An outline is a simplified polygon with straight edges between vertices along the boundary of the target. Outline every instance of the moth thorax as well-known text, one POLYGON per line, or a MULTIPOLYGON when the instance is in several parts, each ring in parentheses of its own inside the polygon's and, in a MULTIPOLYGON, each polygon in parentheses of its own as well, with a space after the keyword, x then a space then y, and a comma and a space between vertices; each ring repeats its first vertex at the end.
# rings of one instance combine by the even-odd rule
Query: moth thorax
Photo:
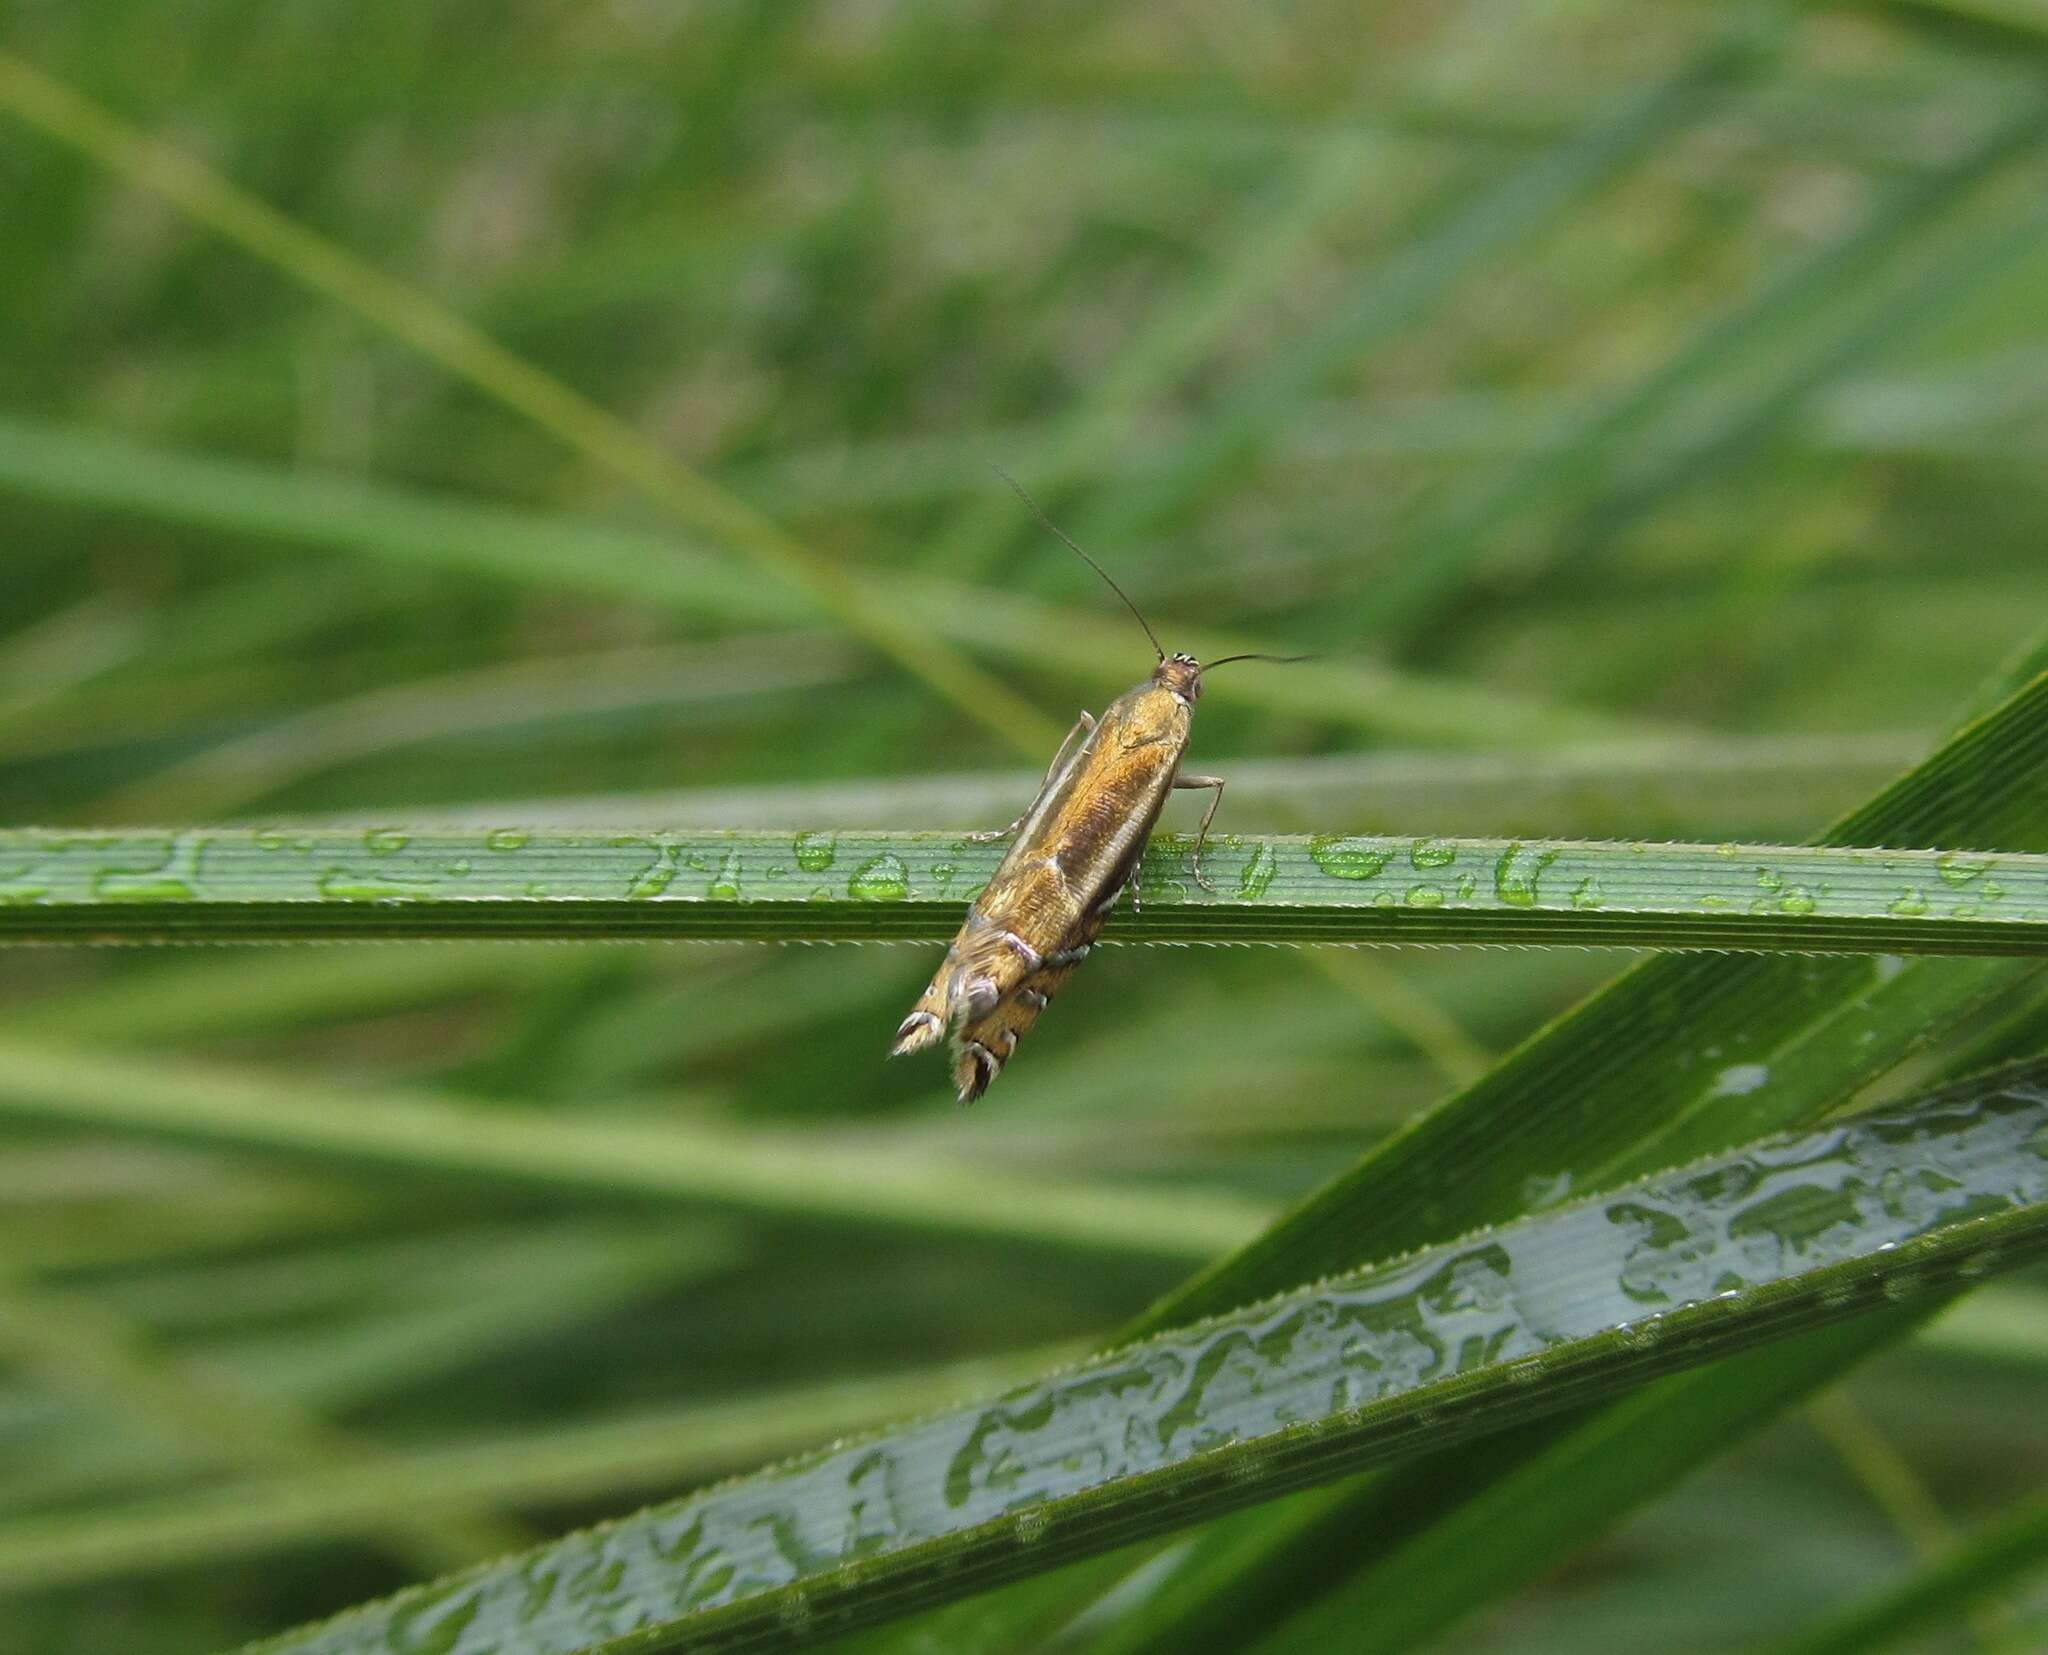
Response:
POLYGON ((1176 653, 1163 658, 1155 669, 1153 679, 1191 704, 1200 697, 1202 684, 1202 670, 1198 661, 1190 655, 1176 653))

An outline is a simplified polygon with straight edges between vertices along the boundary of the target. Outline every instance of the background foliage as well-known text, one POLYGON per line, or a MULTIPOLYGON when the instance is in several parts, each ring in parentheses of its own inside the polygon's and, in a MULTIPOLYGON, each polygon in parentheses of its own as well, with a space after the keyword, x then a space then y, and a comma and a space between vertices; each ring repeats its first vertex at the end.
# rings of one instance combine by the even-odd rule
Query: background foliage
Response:
MULTIPOLYGON (((1157 7, 773 3, 606 7, 17 0, 0 48, 204 163, 417 297, 408 312, 355 266, 291 265, 291 243, 239 247, 8 94, 0 151, 0 821, 946 828, 1004 821, 1076 705, 1098 708, 1147 664, 1138 632, 986 475, 999 459, 1111 566, 1169 642, 1320 650, 1314 668, 1232 667, 1203 701, 1193 762, 1232 778, 1223 825, 1247 832, 1801 841, 1933 746, 2047 609, 2048 28, 2028 5, 1157 7), (501 362, 433 323, 438 306, 505 347, 501 362), (534 389, 539 369, 619 421, 534 389)), ((1619 969, 1615 952, 1112 949, 1094 960, 982 1108, 952 1110, 937 1067, 878 1062, 929 949, 472 943, 198 953, 0 953, 0 1102, 40 1085, 82 1096, 271 1096, 272 1141, 195 1145, 158 1131, 10 1119, 0 1135, 0 1647, 190 1651, 219 1648, 881 1419, 967 1396, 1098 1341, 1619 969), (457 1131, 412 1157, 324 1140, 320 1102, 339 1092, 547 1117, 554 1136, 523 1170, 457 1131), (329 1487, 350 1476, 464 1486, 472 1503, 224 1530, 208 1497, 250 1476, 329 1487), (631 1132, 683 1133, 671 1184, 631 1132), (644 1175, 549 1176, 581 1153, 644 1175), (835 1156, 876 1182, 828 1185, 835 1156)), ((1788 1634, 1983 1522, 2038 1539, 2048 1298, 2027 1280, 1998 1285, 1438 1639, 1446 1649, 1724 1648, 1788 1634)), ((1989 1010, 1863 1082, 1879 1093, 2042 1043, 2038 983, 2015 967, 1989 1010)), ((1152 1568, 1050 1585, 1072 1648, 1142 1647, 1152 1568)), ((2040 1601, 1970 1630, 2028 1648, 2040 1601)))

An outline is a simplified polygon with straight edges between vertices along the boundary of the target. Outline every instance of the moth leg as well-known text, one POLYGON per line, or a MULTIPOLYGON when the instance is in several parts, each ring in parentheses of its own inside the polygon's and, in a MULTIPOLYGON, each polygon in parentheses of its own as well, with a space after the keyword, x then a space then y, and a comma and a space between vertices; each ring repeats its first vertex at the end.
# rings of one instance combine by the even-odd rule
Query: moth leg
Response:
MULTIPOLYGON (((1080 735, 1093 732, 1096 721, 1090 713, 1083 709, 1057 750, 1040 788, 1041 794, 1066 761, 1075 738, 1080 735)), ((976 830, 963 836, 970 842, 989 842, 1007 837, 1017 832, 1029 814, 1030 806, 1006 827, 996 830, 976 830)))
POLYGON ((1222 778, 1202 776, 1182 776, 1176 778, 1173 785, 1176 790, 1213 789, 1213 797, 1200 822, 1191 859, 1191 871, 1194 879, 1204 890, 1214 894, 1215 888, 1202 871, 1201 854, 1211 823, 1220 803, 1225 783, 1222 778))

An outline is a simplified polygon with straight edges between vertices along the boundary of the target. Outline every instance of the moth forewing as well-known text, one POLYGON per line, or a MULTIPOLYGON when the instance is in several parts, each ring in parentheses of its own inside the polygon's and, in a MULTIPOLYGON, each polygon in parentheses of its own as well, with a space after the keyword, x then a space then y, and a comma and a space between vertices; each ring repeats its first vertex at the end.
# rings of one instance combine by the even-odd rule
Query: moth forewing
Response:
POLYGON ((1113 702, 1064 764, 1058 764, 1017 826, 1017 837, 976 900, 934 978, 898 1031, 891 1055, 913 1052, 953 1035, 956 1085, 964 1102, 981 1095, 1061 982, 1090 949, 1107 913, 1132 875, 1177 776, 1188 742, 1193 704, 1200 694, 1201 667, 1191 656, 1165 656, 1148 680, 1113 702))

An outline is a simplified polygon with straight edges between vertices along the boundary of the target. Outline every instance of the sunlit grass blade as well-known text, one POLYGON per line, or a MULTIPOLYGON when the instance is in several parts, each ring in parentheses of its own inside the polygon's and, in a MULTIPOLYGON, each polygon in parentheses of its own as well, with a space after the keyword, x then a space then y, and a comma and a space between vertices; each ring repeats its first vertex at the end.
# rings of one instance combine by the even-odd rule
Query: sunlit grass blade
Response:
POLYGON ((1780 1139, 1155 1337, 975 1406, 840 1446, 264 1644, 275 1655, 381 1655, 438 1626, 548 1655, 671 1648, 788 1648, 1415 1452, 1418 1448, 1506 1427, 1762 1343, 2048 1255, 2048 1093, 2038 1072, 2017 1071, 1808 1137, 1780 1139), (1865 1196, 1878 1188, 1913 1192, 1892 1203, 1865 1196))
MULTIPOLYGON (((936 834, 396 829, 193 829, 175 833, 0 830, 0 942, 308 939, 326 937, 680 937, 820 941, 944 941, 1003 853, 1002 845, 936 834)), ((1213 893, 1193 882, 1191 838, 1156 839, 1142 869, 1143 899, 1117 920, 1110 939, 1137 942, 1504 943, 1986 955, 2048 954, 2048 856, 1866 849, 1453 840, 1324 835, 1218 840, 1203 857, 1213 893)), ((2039 684, 2037 744, 2048 748, 2048 678, 2039 684)))

